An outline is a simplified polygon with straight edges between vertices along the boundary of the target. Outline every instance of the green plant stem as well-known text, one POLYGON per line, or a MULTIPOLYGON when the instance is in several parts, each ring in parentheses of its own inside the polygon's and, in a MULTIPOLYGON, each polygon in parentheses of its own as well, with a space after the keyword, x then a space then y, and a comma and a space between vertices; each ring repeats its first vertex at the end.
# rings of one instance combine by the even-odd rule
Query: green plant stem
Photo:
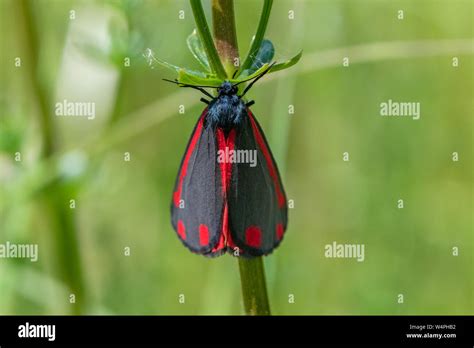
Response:
MULTIPOLYGON (((252 259, 247 259, 240 257, 238 260, 240 273, 244 308, 247 315, 270 315, 270 308, 268 299, 263 261, 261 257, 257 257, 252 259)), ((233 0, 212 0, 213 14, 213 32, 217 34, 218 40, 226 44, 217 45, 219 55, 224 59, 230 59, 232 63, 234 58, 238 58, 238 50, 237 41, 235 33, 235 24, 233 6, 233 0)), ((234 67, 232 65, 232 70, 228 71, 233 71, 234 67)))
POLYGON ((245 311, 247 315, 271 315, 266 286, 264 267, 262 257, 257 257, 250 259, 238 258, 241 281, 242 293, 245 311))
POLYGON ((212 9, 213 29, 214 41, 219 55, 227 74, 227 77, 231 78, 237 66, 234 64, 239 58, 238 45, 237 41, 235 24, 233 0, 212 0, 212 9))
MULTIPOLYGON (((55 259, 56 270, 60 279, 66 284, 71 292, 75 294, 76 301, 71 311, 76 314, 82 314, 85 290, 74 216, 69 208, 70 189, 59 180, 54 180, 48 189, 47 194, 42 197, 42 207, 52 229, 52 237, 56 244, 55 259)), ((42 161, 47 161, 54 156, 57 149, 54 142, 55 136, 54 124, 52 118, 50 96, 49 90, 41 80, 39 72, 39 49, 38 32, 30 2, 26 0, 17 1, 17 11, 20 24, 23 28, 24 56, 22 65, 27 69, 32 88, 33 95, 39 107, 38 112, 42 143, 40 155, 42 161)), ((68 299, 64 299, 65 304, 68 299)))
POLYGON ((252 59, 258 52, 260 48, 262 41, 263 41, 271 10, 273 4, 273 0, 265 0, 256 33, 248 53, 245 60, 240 67, 238 75, 242 72, 250 67, 252 63, 252 59))
POLYGON ((50 119, 48 103, 49 97, 46 89, 44 83, 41 83, 39 76, 38 62, 39 50, 36 30, 34 21, 28 0, 22 0, 17 2, 18 10, 21 16, 20 21, 24 29, 23 33, 26 40, 24 47, 25 57, 23 64, 31 78, 31 85, 34 92, 33 96, 39 108, 39 125, 42 136, 42 143, 40 152, 40 156, 46 158, 50 156, 54 151, 55 146, 54 141, 54 126, 50 119))
POLYGON ((195 20, 197 29, 207 56, 209 61, 210 66, 213 71, 218 77, 222 79, 226 79, 227 75, 225 70, 220 59, 210 32, 206 19, 202 5, 200 0, 190 0, 190 2, 195 20))

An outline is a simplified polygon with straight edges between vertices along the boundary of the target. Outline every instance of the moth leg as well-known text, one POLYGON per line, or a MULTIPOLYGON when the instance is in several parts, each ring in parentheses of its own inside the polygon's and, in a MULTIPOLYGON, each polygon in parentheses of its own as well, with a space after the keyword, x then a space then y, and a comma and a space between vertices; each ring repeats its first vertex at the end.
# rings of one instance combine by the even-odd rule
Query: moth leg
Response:
POLYGON ((254 104, 256 103, 254 102, 256 101, 252 100, 250 101, 245 104, 247 108, 248 107, 249 107, 253 105, 254 104))
POLYGON ((210 101, 206 100, 208 99, 202 98, 201 97, 200 101, 208 105, 210 104, 210 101))

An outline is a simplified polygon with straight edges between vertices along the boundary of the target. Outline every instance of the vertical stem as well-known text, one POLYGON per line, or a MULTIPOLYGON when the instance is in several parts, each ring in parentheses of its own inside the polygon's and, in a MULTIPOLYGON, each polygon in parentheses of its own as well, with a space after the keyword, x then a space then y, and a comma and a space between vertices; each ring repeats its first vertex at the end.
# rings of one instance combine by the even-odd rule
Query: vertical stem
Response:
POLYGON ((228 77, 231 77, 236 69, 234 62, 239 56, 234 15, 234 11, 233 0, 212 0, 212 7, 213 29, 214 41, 219 55, 225 69, 228 77))
MULTIPOLYGON (((49 186, 47 194, 43 198, 42 205, 46 218, 50 220, 53 232, 52 237, 56 244, 55 259, 58 276, 68 287, 71 292, 75 294, 76 300, 72 310, 74 314, 82 314, 85 294, 84 282, 75 222, 75 218, 69 208, 69 189, 59 181, 49 186)), ((50 97, 52 88, 48 89, 40 79, 39 70, 39 45, 37 28, 30 2, 26 0, 15 1, 17 17, 23 29, 24 56, 23 63, 28 72, 33 92, 33 96, 39 107, 38 114, 42 140, 41 159, 47 159, 54 155, 56 148, 54 141, 55 137, 54 123, 52 121, 51 104, 50 97)), ((64 299, 65 303, 69 299, 64 299)))
POLYGON ((197 30, 201 39, 208 58, 211 69, 222 79, 226 79, 226 72, 219 57, 219 55, 214 44, 206 19, 202 5, 200 0, 190 0, 190 2, 195 20, 196 24, 197 30))
POLYGON ((17 11, 21 14, 20 21, 23 26, 24 32, 24 37, 27 39, 23 47, 26 58, 24 64, 31 78, 31 85, 34 91, 34 97, 39 109, 39 125, 42 136, 42 145, 40 153, 41 157, 49 157, 54 151, 55 146, 54 141, 54 126, 50 119, 48 101, 49 97, 46 89, 39 77, 38 61, 39 57, 39 50, 36 30, 33 16, 29 7, 30 5, 27 0, 20 0, 17 5, 17 11))
POLYGON ((266 286, 264 267, 262 257, 255 257, 257 258, 249 259, 239 258, 239 266, 241 281, 243 299, 245 311, 247 315, 271 315, 266 286))
MULTIPOLYGON (((266 287, 265 275, 263 261, 261 257, 257 257, 252 259, 245 259, 241 257, 238 260, 240 273, 244 308, 247 315, 270 315, 270 309, 266 287)), ((233 5, 233 0, 212 0, 213 28, 216 44, 219 55, 224 62, 228 76, 236 69, 233 63, 234 59, 239 57, 236 35, 233 5)))
POLYGON ((239 70, 242 72, 250 67, 255 56, 260 48, 266 29, 271 11, 272 6, 273 4, 273 0, 264 0, 263 8, 261 13, 257 30, 252 42, 251 46, 247 55, 239 70))

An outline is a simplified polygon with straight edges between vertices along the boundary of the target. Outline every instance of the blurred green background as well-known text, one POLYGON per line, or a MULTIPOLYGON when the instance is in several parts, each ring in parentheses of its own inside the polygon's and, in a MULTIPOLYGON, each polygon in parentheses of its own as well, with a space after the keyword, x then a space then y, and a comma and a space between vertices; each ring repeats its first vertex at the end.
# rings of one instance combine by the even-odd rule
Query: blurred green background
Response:
MULTIPOLYGON (((288 197, 295 201, 285 241, 265 262, 270 300, 273 314, 473 314, 473 170, 473 2, 460 0, 406 1, 278 0, 274 5, 266 35, 275 44, 277 60, 286 60, 303 48, 303 59, 292 69, 270 75, 252 89, 249 96, 257 102, 252 108, 265 131, 281 171, 288 197), (387 100, 421 102, 421 119, 380 117, 379 104, 387 100), (324 258, 324 246, 333 242, 365 244, 365 261, 324 258), (349 67, 342 67, 343 56, 351 59, 349 67), (404 199, 404 209, 397 209, 397 200, 404 199), (452 161, 452 152, 458 152, 460 161, 452 161), (288 105, 294 105, 294 115, 288 115, 288 105), (343 152, 349 152, 350 161, 343 161, 343 152), (453 247, 459 247, 459 256, 453 256, 453 247), (398 294, 404 294, 404 303, 398 303, 398 294), (453 67, 453 57, 458 57, 458 67, 453 67), (399 10, 404 10, 404 19, 398 19, 399 10), (296 18, 288 19, 290 9, 296 18)), ((197 91, 181 90, 161 80, 175 75, 158 65, 149 66, 142 55, 147 47, 158 57, 177 65, 200 69, 186 47, 186 38, 195 27, 189 1, 69 1, 49 0, 27 1, 1 0, 0 183, 0 243, 38 243, 40 259, 35 263, 22 259, 0 259, 0 314, 243 314, 237 260, 228 255, 212 260, 192 254, 182 246, 171 227, 169 209, 173 184, 188 138, 203 107, 197 91), (64 100, 96 102, 96 119, 54 116, 54 103, 64 100), (21 67, 14 66, 16 57, 21 57, 21 67), (76 294, 76 303, 70 303, 70 293, 76 294), (75 199, 76 209, 70 209, 70 200, 75 199), (131 161, 124 161, 124 153, 129 152, 131 161), (180 104, 185 106, 184 115, 178 112, 180 104), (185 304, 179 302, 180 293, 185 295, 185 304), (131 66, 122 64, 127 56, 131 66), (14 161, 18 151, 22 161, 14 161)), ((246 53, 259 18, 261 1, 235 1, 236 21, 241 56, 246 53)), ((202 2, 210 21, 210 1, 202 2)))

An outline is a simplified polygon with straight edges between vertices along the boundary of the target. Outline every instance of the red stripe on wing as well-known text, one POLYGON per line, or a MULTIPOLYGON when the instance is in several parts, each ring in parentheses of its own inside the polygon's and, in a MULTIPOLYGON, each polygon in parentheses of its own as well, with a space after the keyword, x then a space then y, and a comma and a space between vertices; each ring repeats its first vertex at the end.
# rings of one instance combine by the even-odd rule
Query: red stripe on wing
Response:
MULTIPOLYGON (((216 252, 226 247, 234 248, 237 246, 233 243, 228 224, 228 205, 226 202, 225 205, 223 215, 222 231, 221 236, 217 244, 212 250, 212 252, 216 252)), ((235 129, 232 129, 226 138, 223 129, 217 128, 216 133, 218 148, 218 150, 223 151, 226 155, 235 148, 235 140, 236 134, 235 129)), ((219 163, 221 174, 221 183, 223 190, 222 194, 226 197, 228 189, 230 184, 232 172, 232 164, 226 156, 223 162, 219 163)))
MULTIPOLYGON (((218 242, 212 250, 211 252, 214 253, 219 251, 227 247, 231 248, 233 251, 237 247, 233 241, 231 235, 228 223, 228 206, 226 202, 225 205, 223 215, 223 217, 222 232, 218 242)), ((239 247, 239 253, 243 252, 242 251, 239 247)))
POLYGON ((286 200, 281 188, 280 183, 279 176, 272 157, 270 152, 266 144, 266 142, 257 125, 253 115, 249 109, 247 109, 253 132, 259 146, 265 158, 270 175, 274 184, 279 206, 282 207, 286 204, 286 200))
POLYGON ((177 188, 173 195, 173 201, 175 206, 178 207, 181 199, 182 187, 184 179, 186 175, 189 161, 191 157, 202 132, 203 124, 204 119, 207 113, 207 108, 203 113, 198 123, 197 124, 190 142, 184 158, 182 163, 181 170, 178 183, 177 188))
POLYGON ((232 164, 227 157, 230 151, 234 151, 235 145, 235 140, 236 134, 235 129, 232 129, 226 138, 223 130, 218 127, 216 131, 218 146, 218 150, 224 152, 225 156, 223 162, 219 163, 221 172, 221 182, 223 189, 223 195, 227 192, 231 179, 232 171, 232 164))

